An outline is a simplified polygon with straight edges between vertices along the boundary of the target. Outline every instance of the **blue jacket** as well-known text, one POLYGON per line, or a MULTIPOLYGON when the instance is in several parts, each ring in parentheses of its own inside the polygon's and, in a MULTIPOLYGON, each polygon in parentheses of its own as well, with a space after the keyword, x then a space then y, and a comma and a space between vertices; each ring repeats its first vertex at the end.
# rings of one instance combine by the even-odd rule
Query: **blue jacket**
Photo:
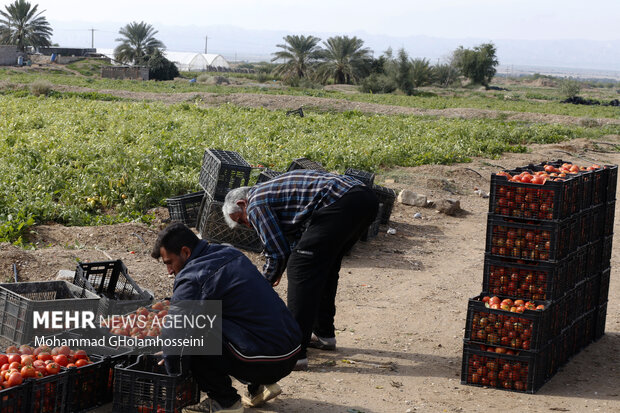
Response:
POLYGON ((230 344, 240 357, 266 356, 270 358, 285 357, 299 348, 301 341, 301 331, 289 310, 270 284, 246 256, 234 248, 217 244, 210 244, 202 239, 194 249, 184 268, 177 274, 174 283, 172 300, 222 300, 222 331, 224 344, 230 344))

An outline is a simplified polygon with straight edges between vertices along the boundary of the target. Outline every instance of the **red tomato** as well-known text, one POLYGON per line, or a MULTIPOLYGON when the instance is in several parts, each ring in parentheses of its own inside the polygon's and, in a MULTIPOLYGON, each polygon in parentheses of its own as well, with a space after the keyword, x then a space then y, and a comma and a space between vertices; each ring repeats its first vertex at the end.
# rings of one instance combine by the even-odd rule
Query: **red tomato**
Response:
POLYGON ((35 368, 31 365, 27 365, 23 367, 22 368, 20 372, 23 378, 27 378, 34 377, 36 376, 36 372, 35 368))
POLYGON ((52 360, 53 358, 50 352, 41 352, 37 355, 37 359, 43 361, 52 360))
POLYGON ((24 365, 32 365, 34 361, 34 359, 32 355, 22 355, 21 358, 21 364, 24 365))
POLYGON ((60 367, 58 364, 54 363, 51 363, 46 365, 46 370, 49 375, 53 375, 58 373, 60 371, 60 367))
POLYGON ((4 365, 4 364, 8 363, 8 356, 4 354, 0 354, 0 366, 4 365))
POLYGON ((64 367, 70 368, 73 367, 76 367, 76 364, 72 363, 68 363, 70 364, 66 364, 68 365, 64 367))
POLYGON ((54 357, 54 362, 64 367, 68 364, 68 360, 66 356, 67 355, 61 354, 58 355, 54 357))
POLYGON ((9 354, 8 358, 8 362, 9 364, 15 362, 21 363, 21 355, 19 354, 9 354))
POLYGON ((76 350, 74 354, 74 358, 75 360, 82 359, 88 359, 88 357, 87 353, 83 350, 76 350))
POLYGON ((13 362, 9 364, 9 370, 14 369, 21 369, 21 363, 17 362, 13 362))
POLYGON ((78 359, 77 361, 76 359, 75 366, 77 367, 81 367, 86 365, 90 362, 85 359, 78 359))
POLYGON ((8 354, 12 354, 19 353, 19 351, 17 347, 15 346, 10 346, 6 348, 6 353, 8 354))
POLYGON ((7 381, 9 386, 9 387, 13 387, 19 385, 23 383, 23 378, 20 372, 13 372, 9 377, 7 381))

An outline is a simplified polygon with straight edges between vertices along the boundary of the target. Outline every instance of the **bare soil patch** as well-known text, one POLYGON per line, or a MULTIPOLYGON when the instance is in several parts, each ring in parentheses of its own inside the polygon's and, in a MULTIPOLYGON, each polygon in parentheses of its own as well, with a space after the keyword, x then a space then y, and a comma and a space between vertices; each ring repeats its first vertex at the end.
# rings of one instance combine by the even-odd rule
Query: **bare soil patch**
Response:
MULTIPOLYGON (((488 201, 473 193, 475 186, 488 190, 490 174, 500 169, 559 158, 576 162, 620 163, 620 152, 593 152, 592 144, 584 139, 556 145, 535 145, 529 154, 509 154, 499 159, 475 159, 472 163, 448 166, 430 165, 413 168, 396 168, 380 175, 387 186, 426 194, 430 199, 457 198, 465 212, 456 218, 440 214, 431 209, 395 205, 390 227, 397 229, 395 235, 387 235, 385 225, 376 239, 357 245, 343 264, 337 301, 338 311, 336 318, 338 349, 334 352, 310 350, 310 371, 294 372, 282 381, 283 394, 263 408, 248 411, 273 412, 474 412, 516 409, 532 412, 567 411, 620 411, 620 286, 617 269, 620 263, 618 248, 613 249, 606 334, 575 357, 535 395, 531 395, 460 385, 460 377, 463 335, 468 298, 481 293, 488 201), (422 219, 412 218, 416 212, 421 213, 422 219)), ((59 225, 35 226, 31 240, 37 248, 27 251, 7 244, 0 245, 0 276, 3 282, 12 276, 12 264, 17 263, 22 280, 53 279, 58 270, 75 268, 76 260, 122 259, 127 265, 133 278, 160 298, 170 294, 172 283, 163 265, 150 258, 149 253, 162 219, 153 225, 129 224, 95 227, 66 227, 59 225)), ((258 254, 248 253, 253 262, 260 266, 263 262, 258 254)), ((286 298, 286 282, 275 288, 281 296, 286 298)), ((620 217, 616 211, 615 232, 620 228, 620 217)), ((158 210, 158 216, 165 220, 166 210, 158 210)), ((110 406, 104 406, 99 412, 110 412, 110 406)))

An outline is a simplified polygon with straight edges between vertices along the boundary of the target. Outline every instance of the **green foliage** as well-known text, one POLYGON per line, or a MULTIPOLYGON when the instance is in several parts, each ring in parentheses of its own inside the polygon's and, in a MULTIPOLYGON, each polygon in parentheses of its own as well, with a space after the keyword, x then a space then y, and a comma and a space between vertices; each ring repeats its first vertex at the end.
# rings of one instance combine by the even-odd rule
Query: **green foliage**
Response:
POLYGON ((356 37, 349 38, 348 36, 335 36, 328 39, 324 43, 325 48, 322 53, 322 62, 319 66, 318 71, 318 76, 324 83, 329 79, 333 79, 335 84, 347 84, 356 83, 361 79, 367 76, 369 72, 372 54, 370 49, 363 47, 364 41, 356 37))
POLYGON ((579 93, 581 89, 581 83, 575 80, 571 79, 564 79, 560 85, 560 90, 561 94, 567 98, 572 98, 576 97, 579 93))
POLYGON ((433 78, 438 85, 442 87, 448 87, 456 84, 458 80, 460 73, 458 67, 451 63, 445 63, 443 64, 438 64, 432 67, 433 73, 433 78))
POLYGON ((317 43, 321 40, 315 36, 293 35, 288 35, 283 38, 285 42, 284 44, 278 44, 277 47, 283 49, 273 53, 272 63, 282 59, 284 62, 280 64, 274 69, 274 73, 283 76, 284 80, 304 78, 312 74, 317 63, 321 57, 321 50, 317 43))
POLYGON ((23 237, 27 231, 35 222, 34 218, 26 213, 24 209, 20 209, 17 213, 15 217, 10 214, 6 215, 0 214, 0 242, 10 242, 20 246, 24 246, 23 237))
POLYGON ((360 91, 364 93, 390 93, 396 90, 397 86, 393 79, 384 74, 373 73, 362 81, 360 88, 360 91))
POLYGON ((179 71, 175 64, 163 56, 160 50, 156 49, 152 54, 145 57, 146 63, 149 70, 149 79, 161 81, 172 80, 179 75, 179 71))
POLYGON ((430 65, 430 61, 426 59, 422 58, 416 58, 411 60, 411 72, 412 82, 415 88, 418 88, 422 86, 430 85, 433 80, 433 71, 430 65))
POLYGON ((412 70, 411 63, 407 54, 404 49, 400 49, 398 53, 398 58, 397 62, 398 66, 398 71, 396 79, 396 83, 398 84, 398 88, 404 93, 411 96, 414 92, 414 85, 412 81, 411 68, 412 70))
POLYGON ((496 67, 499 63, 496 57, 496 51, 495 46, 491 43, 485 43, 470 49, 465 49, 461 46, 454 51, 453 58, 461 73, 473 83, 480 84, 488 88, 489 84, 496 72, 496 67))
POLYGON ((126 25, 119 30, 119 34, 123 36, 114 40, 122 43, 114 49, 115 60, 124 63, 141 65, 145 63, 147 56, 151 55, 157 50, 163 49, 165 47, 163 43, 154 37, 158 32, 151 25, 144 22, 133 22, 126 25))
POLYGON ((204 109, 189 103, 174 105, 141 102, 84 100, 76 97, 57 99, 5 95, 0 98, 0 199, 0 224, 5 238, 15 241, 28 225, 30 217, 39 222, 54 221, 71 225, 99 224, 140 219, 148 208, 162 204, 165 198, 196 190, 204 148, 213 147, 238 151, 252 164, 261 163, 276 169, 284 169, 292 159, 305 156, 321 162, 330 170, 343 170, 348 167, 372 170, 396 165, 411 166, 429 163, 465 162, 472 156, 496 156, 507 151, 525 151, 529 144, 557 142, 578 137, 595 137, 620 132, 620 126, 610 125, 597 128, 521 123, 484 119, 472 120, 425 117, 366 115, 356 111, 341 113, 316 113, 307 110, 304 118, 286 116, 284 111, 240 108, 230 105, 204 109))
POLYGON ((0 10, 0 44, 11 45, 16 45, 22 53, 27 46, 39 47, 40 46, 51 46, 52 29, 45 17, 41 16, 43 12, 38 12, 38 5, 33 6, 28 2, 24 0, 15 0, 14 2, 5 6, 5 10, 0 10))

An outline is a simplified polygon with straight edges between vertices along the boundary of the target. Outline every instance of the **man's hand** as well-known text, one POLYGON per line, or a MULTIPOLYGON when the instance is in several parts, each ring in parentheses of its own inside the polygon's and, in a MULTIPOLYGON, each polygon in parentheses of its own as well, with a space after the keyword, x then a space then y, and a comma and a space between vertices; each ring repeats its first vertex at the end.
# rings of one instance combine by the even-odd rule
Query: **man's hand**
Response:
POLYGON ((279 285, 280 282, 283 274, 280 274, 275 280, 271 282, 272 286, 275 287, 278 285, 279 285))

